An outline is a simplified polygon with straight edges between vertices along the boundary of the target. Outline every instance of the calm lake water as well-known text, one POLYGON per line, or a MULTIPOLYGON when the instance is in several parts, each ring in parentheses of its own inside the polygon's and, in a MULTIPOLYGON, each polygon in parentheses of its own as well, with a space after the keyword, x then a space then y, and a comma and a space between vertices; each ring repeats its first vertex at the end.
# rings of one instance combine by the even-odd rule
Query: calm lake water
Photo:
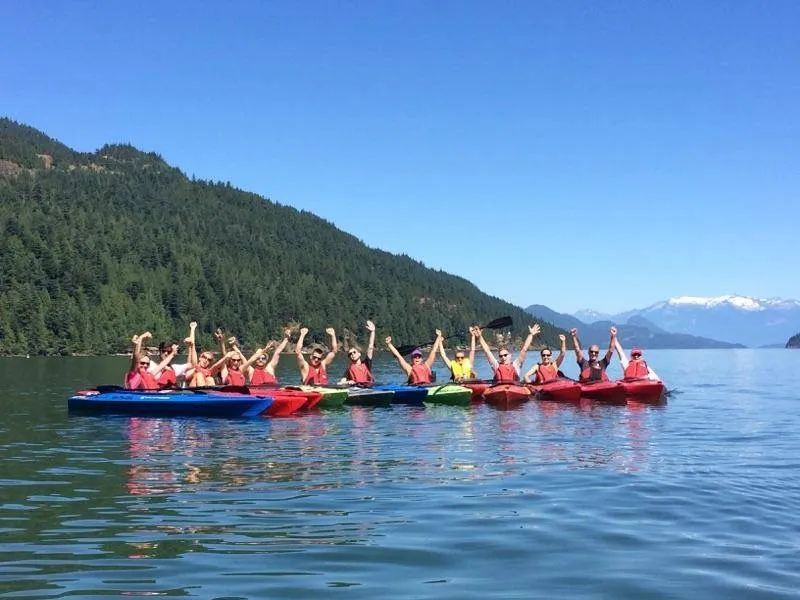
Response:
MULTIPOLYGON (((103 597, 147 595, 241 598, 267 597, 418 598, 797 598, 800 594, 800 352, 777 350, 651 351, 647 358, 675 392, 666 406, 655 408, 598 407, 582 409, 531 402, 514 411, 498 411, 486 406, 376 409, 350 408, 282 419, 224 420, 69 416, 65 401, 72 391, 99 383, 118 383, 127 361, 121 358, 0 359, 0 537, 0 593, 5 597, 103 597)), ((399 380, 396 366, 381 358, 375 368, 386 379, 399 380)), ((295 380, 293 358, 284 358, 283 373, 295 380)), ((575 375, 574 361, 568 359, 566 372, 575 375)))

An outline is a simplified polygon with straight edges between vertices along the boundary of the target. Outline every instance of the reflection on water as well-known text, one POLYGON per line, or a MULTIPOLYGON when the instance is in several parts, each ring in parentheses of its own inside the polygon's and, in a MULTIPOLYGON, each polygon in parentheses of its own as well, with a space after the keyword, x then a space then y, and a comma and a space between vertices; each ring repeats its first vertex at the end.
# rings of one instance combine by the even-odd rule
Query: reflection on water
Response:
MULTIPOLYGON (((773 379, 768 387, 757 373, 794 372, 794 354, 739 355, 653 352, 659 371, 681 388, 668 405, 619 407, 531 402, 506 412, 480 404, 470 407, 356 407, 273 420, 170 419, 68 416, 64 401, 70 390, 87 385, 101 371, 107 381, 117 374, 119 359, 31 363, 31 372, 52 374, 35 393, 13 382, 29 381, 25 361, 0 362, 0 377, 9 387, 0 399, 5 419, 0 424, 0 533, 0 593, 27 597, 147 595, 210 597, 313 597, 345 587, 350 597, 557 597, 565 594, 602 597, 693 597, 700 588, 713 597, 792 597, 798 587, 797 530, 789 516, 800 510, 796 452, 798 437, 797 397, 791 382, 773 379), (744 377, 735 370, 761 359, 761 369, 744 377)), ((392 370, 391 363, 378 363, 377 369, 392 370)))

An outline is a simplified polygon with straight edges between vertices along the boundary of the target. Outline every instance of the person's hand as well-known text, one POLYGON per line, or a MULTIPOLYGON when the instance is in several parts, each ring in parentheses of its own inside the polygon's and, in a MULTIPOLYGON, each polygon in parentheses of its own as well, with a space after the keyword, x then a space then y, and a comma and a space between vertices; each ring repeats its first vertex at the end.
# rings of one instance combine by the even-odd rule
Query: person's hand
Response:
POLYGON ((474 326, 470 326, 469 331, 470 334, 473 338, 477 337, 476 329, 474 326))
POLYGON ((325 332, 330 336, 335 336, 335 330, 331 327, 329 327, 325 329, 325 332))
POLYGON ((188 346, 192 346, 194 343, 191 337, 188 337, 184 339, 184 343, 188 346))
POLYGON ((574 337, 575 335, 576 337, 578 332, 577 328, 573 328, 571 329, 570 330, 570 334, 574 337))
POLYGON ((172 344, 171 347, 171 354, 176 355, 178 352, 179 348, 178 344, 172 344))
POLYGON ((609 330, 611 335, 614 336, 618 335, 617 334, 617 330, 615 326, 611 326, 609 330))
POLYGON ((131 340, 133 344, 137 344, 139 341, 141 336, 134 334, 131 339, 131 340))
POLYGON ((392 344, 392 338, 391 336, 387 336, 385 339, 385 342, 387 346, 392 344))
POLYGON ((305 327, 304 327, 300 329, 300 336, 305 336, 307 335, 309 330, 305 327))
POLYGON ((367 319, 366 324, 366 329, 371 332, 373 332, 377 329, 373 321, 367 319))
POLYGON ((152 338, 152 333, 148 331, 145 332, 140 335, 140 340, 142 341, 152 338))
POLYGON ((219 328, 214 332, 214 338, 219 342, 220 342, 224 339, 224 335, 223 331, 219 328))
POLYGON ((225 355, 225 359, 229 359, 235 357, 237 357, 239 355, 238 351, 234 350, 229 350, 225 355))
POLYGON ((275 347, 276 347, 276 342, 273 340, 269 340, 271 341, 268 341, 264 348, 265 353, 275 347))
POLYGON ((541 328, 538 323, 536 323, 532 326, 528 327, 530 335, 535 336, 541 331, 541 328))
POLYGON ((234 346, 238 346, 238 342, 236 337, 234 336, 230 336, 227 341, 229 345, 234 346))
POLYGON ((191 331, 195 330, 197 327, 197 323, 196 321, 192 321, 191 323, 190 321, 189 327, 191 331))
POLYGON ((561 342, 566 342, 566 336, 563 334, 559 334, 559 336, 558 337, 561 342))
POLYGON ((435 333, 437 337, 443 337, 442 331, 439 329, 435 329, 435 333))
POLYGON ((474 333, 472 334, 476 337, 481 337, 482 335, 482 331, 480 327, 476 325, 474 328, 474 333))
POLYGON ((288 329, 288 328, 284 330, 284 338, 286 339, 290 338, 291 334, 291 329, 288 329))

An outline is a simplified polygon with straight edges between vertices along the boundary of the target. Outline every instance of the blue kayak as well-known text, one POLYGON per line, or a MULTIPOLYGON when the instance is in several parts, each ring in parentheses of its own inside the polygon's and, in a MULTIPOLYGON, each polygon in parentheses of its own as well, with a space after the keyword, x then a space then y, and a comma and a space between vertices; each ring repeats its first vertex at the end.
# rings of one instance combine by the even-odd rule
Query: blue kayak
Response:
POLYGON ((113 414, 124 414, 158 416, 244 417, 255 417, 264 412, 274 402, 270 396, 254 396, 226 392, 179 390, 164 392, 145 392, 129 390, 118 390, 72 396, 68 401, 68 410, 73 411, 113 414))
POLYGON ((403 384, 381 384, 375 386, 371 389, 390 391, 394 392, 393 403, 398 404, 414 405, 423 406, 428 393, 427 388, 413 385, 403 384))

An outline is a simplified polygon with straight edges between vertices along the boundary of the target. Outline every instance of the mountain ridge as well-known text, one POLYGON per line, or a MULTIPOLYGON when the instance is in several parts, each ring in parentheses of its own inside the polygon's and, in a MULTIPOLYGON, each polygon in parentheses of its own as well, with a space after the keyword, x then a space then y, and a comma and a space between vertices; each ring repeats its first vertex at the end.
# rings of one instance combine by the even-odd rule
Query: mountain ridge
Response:
MULTIPOLYGON (((106 144, 95 152, 77 152, 33 128, 0 118, 0 159, 20 169, 0 176, 0 268, 6 277, 0 283, 0 354, 35 354, 110 353, 126 350, 132 332, 150 330, 160 339, 183 339, 188 322, 196 318, 205 337, 219 325, 249 344, 260 345, 287 326, 308 325, 312 330, 311 339, 325 341, 324 327, 334 326, 344 342, 364 343, 363 320, 375 317, 381 334, 390 334, 401 344, 431 339, 434 328, 466 336, 468 324, 485 322, 506 314, 514 317, 514 335, 526 335, 529 317, 522 308, 483 292, 464 278, 426 267, 421 261, 373 248, 319 216, 234 188, 231 184, 191 179, 153 152, 144 152, 129 144, 106 144)), ((559 330, 543 322, 542 343, 554 343, 559 330)))

